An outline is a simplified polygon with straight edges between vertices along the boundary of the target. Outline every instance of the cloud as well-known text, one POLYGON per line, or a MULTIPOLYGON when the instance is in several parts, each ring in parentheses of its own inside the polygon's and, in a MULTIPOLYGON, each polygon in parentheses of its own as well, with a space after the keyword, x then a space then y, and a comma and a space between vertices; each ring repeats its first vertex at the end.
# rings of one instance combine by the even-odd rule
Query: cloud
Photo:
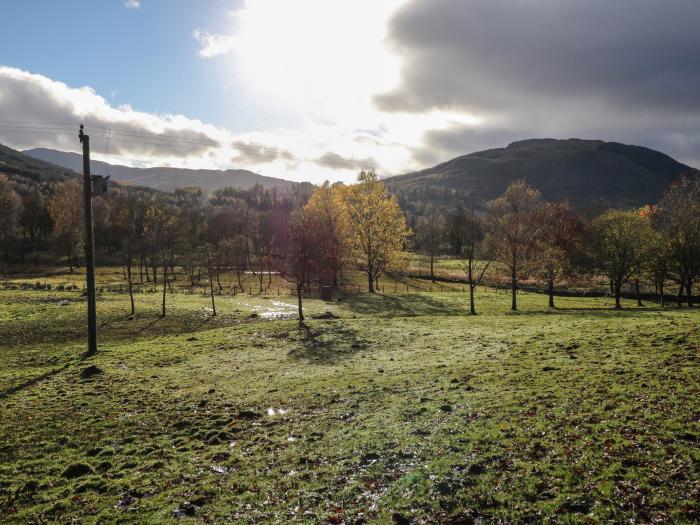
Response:
POLYGON ((198 53, 201 58, 209 58, 230 53, 234 48, 237 40, 235 35, 227 35, 211 34, 198 29, 193 32, 193 36, 198 42, 200 47, 198 53))
POLYGON ((103 161, 109 139, 108 162, 140 167, 173 166, 192 168, 225 169, 250 167, 263 174, 300 181, 353 180, 358 169, 388 166, 397 155, 409 156, 408 149, 379 140, 385 132, 381 129, 347 130, 341 127, 322 125, 310 125, 302 129, 290 129, 237 133, 182 115, 146 113, 125 105, 116 106, 89 87, 72 87, 44 76, 9 67, 0 66, 0 142, 17 149, 42 147, 77 152, 81 149, 77 136, 79 123, 84 123, 89 134, 94 158, 103 161), (365 136, 374 136, 377 141, 366 143, 357 140, 365 136), (382 163, 374 159, 384 154, 382 163))
POLYGON ((243 162, 253 164, 264 164, 272 162, 279 159, 287 161, 294 164, 297 160, 293 153, 287 150, 273 147, 258 143, 247 143, 241 140, 233 142, 233 148, 238 151, 238 155, 231 159, 235 162, 243 162))
POLYGON ((550 100, 585 105, 591 100, 632 109, 651 107, 676 112, 699 107, 700 91, 696 87, 700 78, 700 33, 696 30, 700 15, 700 4, 695 0, 617 0, 613 2, 606 0, 530 0, 525 2, 509 0, 467 0, 459 3, 449 0, 420 0, 405 6, 390 22, 390 40, 403 60, 401 86, 375 99, 386 110, 424 110, 428 108, 458 108, 470 111, 493 111, 520 107, 527 101, 543 104, 550 100))
POLYGON ((333 152, 327 152, 313 161, 321 166, 334 169, 343 169, 356 171, 365 170, 376 170, 378 166, 377 162, 372 158, 359 159, 347 158, 333 152))
POLYGON ((103 140, 108 128, 114 129, 110 133, 110 151, 115 155, 126 155, 134 157, 164 157, 177 158, 199 155, 218 146, 219 141, 228 139, 230 135, 225 130, 181 115, 157 115, 137 111, 126 105, 114 107, 89 87, 73 88, 43 76, 8 67, 0 67, 0 117, 3 121, 18 124, 5 126, 0 134, 7 134, 14 144, 33 146, 37 144, 62 149, 75 150, 78 146, 76 137, 77 125, 83 123, 96 140, 103 140), (37 125, 30 123, 49 123, 37 125))
POLYGON ((129 9, 139 9, 140 7, 140 0, 124 0, 124 6, 129 9))

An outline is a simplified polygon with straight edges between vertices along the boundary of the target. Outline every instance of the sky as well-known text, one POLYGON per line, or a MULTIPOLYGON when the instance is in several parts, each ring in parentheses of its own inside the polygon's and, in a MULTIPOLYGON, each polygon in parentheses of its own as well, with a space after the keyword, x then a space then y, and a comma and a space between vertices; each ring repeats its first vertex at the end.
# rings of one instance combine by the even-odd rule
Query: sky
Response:
POLYGON ((76 128, 82 122, 91 138, 94 159, 129 165, 227 169, 240 168, 297 181, 352 181, 360 169, 374 169, 382 177, 429 167, 463 154, 536 137, 602 139, 651 147, 700 168, 700 3, 696 0, 261 0, 44 0, 0 3, 0 142, 20 150, 39 146, 79 152, 76 128))

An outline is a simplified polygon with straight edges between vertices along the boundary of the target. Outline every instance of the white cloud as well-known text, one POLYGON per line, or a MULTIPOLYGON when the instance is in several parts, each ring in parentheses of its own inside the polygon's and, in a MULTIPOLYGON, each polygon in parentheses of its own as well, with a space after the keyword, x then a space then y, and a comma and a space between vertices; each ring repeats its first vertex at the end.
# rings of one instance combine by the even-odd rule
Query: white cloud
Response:
POLYGON ((40 75, 9 67, 0 67, 0 142, 18 149, 45 147, 78 152, 77 126, 84 122, 96 155, 102 155, 109 128, 109 162, 146 167, 164 165, 194 168, 247 168, 263 174, 301 181, 321 182, 326 179, 352 181, 361 167, 376 167, 380 174, 400 173, 414 166, 407 143, 420 139, 420 130, 443 120, 438 114, 430 118, 418 115, 390 115, 391 123, 378 122, 363 128, 349 128, 343 125, 310 121, 300 128, 237 133, 182 115, 156 114, 139 111, 126 104, 115 106, 88 86, 76 88, 40 75))
POLYGON ((227 54, 233 50, 236 42, 236 38, 235 35, 220 35, 207 33, 198 29, 193 32, 193 36, 199 43, 200 47, 198 53, 201 58, 211 58, 220 55, 227 54))
POLYGON ((139 9, 140 7, 140 0, 124 0, 124 6, 129 9, 139 9))

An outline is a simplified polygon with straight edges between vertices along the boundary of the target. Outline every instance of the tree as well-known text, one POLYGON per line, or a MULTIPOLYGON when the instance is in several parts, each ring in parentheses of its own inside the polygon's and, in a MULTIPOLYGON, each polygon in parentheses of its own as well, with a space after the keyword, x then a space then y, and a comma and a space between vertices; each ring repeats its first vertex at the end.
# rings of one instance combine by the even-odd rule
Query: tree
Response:
POLYGON ((452 254, 458 256, 462 254, 463 237, 466 225, 465 223, 467 215, 463 207, 459 206, 455 211, 448 215, 446 222, 446 235, 452 254))
POLYGON ((235 197, 223 198, 219 196, 217 205, 208 208, 207 229, 208 241, 213 247, 214 269, 220 292, 222 288, 219 278, 220 273, 228 269, 236 273, 239 290, 244 291, 242 280, 243 275, 247 268, 250 257, 250 240, 249 235, 251 231, 252 211, 243 199, 235 197))
POLYGON ((554 285, 558 278, 569 271, 571 258, 583 238, 585 229, 583 221, 573 212, 568 200, 555 203, 547 203, 543 206, 541 223, 542 227, 538 249, 542 272, 547 284, 548 296, 548 304, 550 308, 554 308, 554 285))
POLYGON ((134 258, 141 254, 144 248, 144 240, 146 213, 149 204, 144 195, 122 190, 113 192, 112 198, 113 202, 111 223, 125 270, 131 309, 129 318, 133 319, 136 312, 133 291, 133 279, 132 270, 134 262, 134 258))
POLYGON ((53 230, 52 235, 55 247, 65 255, 71 271, 80 265, 78 258, 81 256, 84 224, 83 211, 83 189, 81 184, 74 180, 68 180, 57 185, 55 192, 49 203, 49 213, 53 222, 53 230))
MULTIPOLYGON (((162 317, 166 317, 166 293, 168 285, 168 268, 174 266, 177 223, 173 211, 172 203, 167 195, 158 195, 153 197, 146 211, 144 222, 144 237, 153 255, 153 260, 160 259, 163 272, 162 280, 163 284, 162 293, 162 317)), ((156 278, 154 274, 154 282, 156 278)))
POLYGON ((21 212, 19 218, 19 227, 24 240, 23 246, 23 250, 36 250, 39 246, 39 242, 49 237, 52 229, 52 221, 49 212, 46 198, 35 187, 24 197, 21 212))
POLYGON ((669 261, 672 274, 682 289, 684 286, 687 296, 687 306, 692 307, 692 289, 700 274, 700 177, 690 178, 684 177, 672 185, 660 201, 653 219, 657 229, 667 241, 669 253, 669 261))
POLYGON ((282 278, 295 285, 298 303, 298 316, 300 324, 304 321, 303 308, 303 295, 313 281, 322 282, 332 276, 333 267, 329 262, 333 247, 333 238, 331 230, 327 228, 319 216, 302 211, 292 216, 279 216, 275 224, 274 244, 275 252, 272 258, 282 278))
POLYGON ((644 264, 652 232, 649 219, 636 211, 626 211, 614 210, 603 214, 595 219, 592 224, 594 241, 592 249, 599 270, 609 278, 613 285, 616 309, 622 308, 620 300, 622 285, 627 282, 639 269, 644 264))
POLYGON ((362 171, 358 177, 358 183, 345 188, 345 200, 348 212, 351 235, 351 244, 359 270, 366 274, 368 282, 368 292, 375 293, 374 284, 383 273, 397 263, 404 244, 411 232, 407 225, 406 220, 394 196, 390 196, 384 184, 378 180, 374 172, 362 171))
POLYGON ((21 202, 19 197, 4 175, 0 175, 0 249, 3 249, 5 262, 9 260, 9 248, 10 244, 17 234, 18 228, 18 218, 21 207, 21 202))
POLYGON ((508 187, 503 195, 487 203, 487 217, 490 241, 490 249, 494 257, 508 273, 510 279, 512 300, 511 305, 511 310, 517 310, 517 291, 519 280, 525 276, 536 265, 533 259, 541 235, 542 225, 540 218, 542 205, 540 193, 521 180, 513 183, 508 187))
POLYGON ((469 305, 470 315, 476 315, 474 296, 475 289, 481 284, 490 265, 491 261, 485 243, 485 236, 483 220, 477 217, 472 209, 468 215, 460 208, 459 212, 463 215, 456 223, 461 224, 462 228, 459 240, 462 250, 462 255, 464 260, 463 269, 466 275, 469 292, 469 305))
POLYGON ((332 273, 332 283, 334 287, 338 287, 339 277, 347 258, 350 247, 350 226, 348 213, 343 196, 343 187, 340 183, 331 185, 327 181, 311 195, 308 202, 304 207, 304 215, 311 217, 315 217, 330 238, 330 243, 327 248, 327 261, 332 273))
POLYGON ((430 264, 430 277, 432 282, 435 282, 434 265, 435 256, 438 255, 444 241, 447 227, 446 222, 443 216, 435 213, 431 213, 420 217, 415 228, 415 239, 417 247, 429 256, 430 264))

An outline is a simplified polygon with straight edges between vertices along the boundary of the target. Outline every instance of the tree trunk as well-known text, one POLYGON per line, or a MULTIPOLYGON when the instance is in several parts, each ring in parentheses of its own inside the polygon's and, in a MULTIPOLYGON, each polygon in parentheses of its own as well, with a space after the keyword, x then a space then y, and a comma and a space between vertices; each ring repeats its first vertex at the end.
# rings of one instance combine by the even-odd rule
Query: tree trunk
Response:
POLYGON ((135 314, 135 306, 133 294, 132 279, 132 267, 131 269, 132 263, 131 256, 128 256, 126 264, 127 274, 128 288, 130 299, 131 311, 130 315, 132 318, 135 314))
POLYGON ((620 309, 622 308, 621 303, 621 283, 618 279, 614 282, 615 304, 615 309, 620 309))
MULTIPOLYGON (((212 268, 210 256, 208 249, 207 252, 207 258, 208 268, 210 287, 210 293, 213 313, 213 317, 217 315, 216 311, 214 293, 214 283, 212 273, 212 268)), ((218 280, 218 274, 217 277, 218 280)))
POLYGON ((640 288, 640 284, 639 279, 635 279, 634 286, 635 284, 635 293, 637 302, 637 306, 641 307, 643 304, 641 299, 640 288))
POLYGON ((662 308, 665 307, 665 299, 664 286, 664 282, 665 281, 661 280, 658 285, 660 297, 660 305, 662 308))
POLYGON ((517 275, 514 267, 511 273, 511 296, 512 300, 511 309, 513 311, 517 310, 517 275))
POLYGON ((241 293, 245 293, 245 289, 242 283, 241 276, 242 278, 242 271, 237 271, 237 275, 238 285, 241 291, 241 293))
POLYGON ((299 321, 301 324, 304 320, 303 310, 302 299, 302 285, 301 283, 297 283, 297 288, 298 310, 298 315, 299 321))
POLYGON ((476 315, 474 300, 474 288, 475 288, 473 280, 473 272, 472 261, 473 260, 469 259, 468 264, 468 278, 470 309, 469 315, 476 315))
POLYGON ((430 256, 430 273, 431 281, 434 282, 435 282, 434 271, 434 255, 431 251, 430 256))
POLYGON ((692 293, 692 285, 693 283, 691 279, 688 279, 688 281, 686 285, 687 299, 687 304, 688 308, 692 308, 693 306, 692 293))
POLYGON ((550 277, 548 280, 548 293, 549 299, 548 306, 551 308, 555 308, 554 297, 554 279, 550 277))
POLYGON ((685 287, 682 281, 679 285, 678 293, 677 298, 677 306, 680 307, 682 306, 683 290, 684 292, 685 287))
POLYGON ((167 267, 164 262, 163 280, 162 299, 162 317, 166 317, 166 296, 168 281, 168 276, 167 267))

